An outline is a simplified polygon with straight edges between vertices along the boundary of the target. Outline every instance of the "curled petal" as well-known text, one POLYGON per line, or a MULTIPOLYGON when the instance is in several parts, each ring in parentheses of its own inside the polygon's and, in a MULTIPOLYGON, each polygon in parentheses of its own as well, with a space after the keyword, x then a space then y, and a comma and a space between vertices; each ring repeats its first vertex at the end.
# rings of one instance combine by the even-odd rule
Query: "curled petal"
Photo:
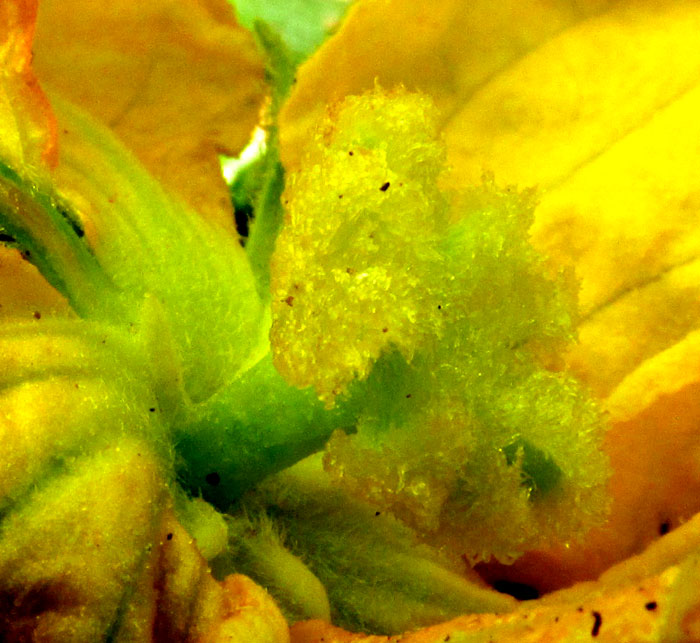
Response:
POLYGON ((228 197, 219 166, 218 153, 236 154, 247 143, 257 119, 263 92, 263 71, 251 35, 237 24, 225 0, 170 2, 166 0, 145 3, 105 0, 42 0, 38 16, 35 66, 41 81, 110 127, 159 180, 198 211, 233 231, 228 197))
POLYGON ((40 87, 31 67, 34 24, 37 8, 37 0, 7 0, 0 5, 0 65, 3 71, 0 75, 0 152, 8 160, 18 165, 27 164, 38 168, 45 164, 52 166, 57 162, 56 123, 47 100, 40 87))

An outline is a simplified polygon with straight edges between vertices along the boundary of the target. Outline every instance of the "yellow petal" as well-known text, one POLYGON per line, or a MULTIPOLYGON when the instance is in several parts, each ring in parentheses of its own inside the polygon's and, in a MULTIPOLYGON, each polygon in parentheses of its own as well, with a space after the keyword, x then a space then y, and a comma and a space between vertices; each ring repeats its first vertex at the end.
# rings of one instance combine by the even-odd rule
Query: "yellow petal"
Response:
POLYGON ((584 319, 580 329, 582 344, 572 355, 572 365, 600 395, 606 395, 643 360, 668 347, 696 326, 695 293, 698 283, 689 264, 700 254, 700 211, 696 206, 700 177, 695 170, 700 130, 696 117, 700 104, 700 59, 694 37, 700 27, 700 7, 694 2, 623 2, 560 33, 484 85, 447 125, 445 131, 457 181, 474 181, 484 169, 494 171, 498 180, 539 186, 542 195, 533 230, 534 243, 561 264, 574 265, 581 284, 580 300, 584 319))
POLYGON ((498 183, 539 187, 541 200, 533 230, 535 244, 560 264, 573 265, 581 282, 582 346, 572 354, 572 366, 600 395, 608 395, 624 376, 653 354, 668 347, 694 327, 696 296, 688 270, 667 282, 668 290, 654 283, 671 271, 683 268, 700 254, 700 210, 697 206, 700 181, 696 168, 700 129, 696 116, 700 108, 700 57, 695 40, 700 27, 700 8, 695 2, 645 1, 566 3, 469 3, 446 0, 429 5, 373 0, 359 0, 340 31, 298 73, 298 83, 280 118, 284 163, 293 168, 309 124, 325 102, 370 88, 376 77, 386 87, 399 83, 431 93, 443 110, 443 129, 454 170, 451 183, 463 186, 478 182, 485 171, 493 172, 498 183))
POLYGON ((580 375, 599 397, 603 398, 611 394, 624 378, 647 360, 684 339, 686 334, 696 328, 700 319, 700 261, 694 260, 663 272, 645 284, 621 294, 608 304, 589 314, 583 319, 578 331, 579 341, 568 353, 567 362, 570 368, 580 375))
POLYGON ((25 319, 23 320, 38 319, 57 315, 70 316, 71 312, 67 301, 45 281, 36 268, 21 257, 19 251, 0 246, 0 318, 25 319))
POLYGON ((35 70, 42 81, 107 124, 166 186, 186 199, 198 211, 233 230, 228 194, 221 175, 217 153, 235 154, 247 143, 257 118, 262 95, 262 69, 251 35, 236 24, 230 8, 224 0, 170 2, 166 0, 138 3, 127 0, 41 0, 35 49, 35 70))
POLYGON ((295 89, 280 116, 282 153, 286 167, 295 167, 309 124, 318 119, 327 104, 372 88, 376 78, 382 86, 391 89, 396 83, 430 94, 443 113, 445 125, 489 79, 535 48, 541 42, 612 3, 608 0, 551 3, 540 0, 524 3, 513 0, 496 3, 480 0, 466 4, 457 0, 440 0, 429 4, 396 0, 358 0, 351 8, 339 31, 298 71, 295 89))

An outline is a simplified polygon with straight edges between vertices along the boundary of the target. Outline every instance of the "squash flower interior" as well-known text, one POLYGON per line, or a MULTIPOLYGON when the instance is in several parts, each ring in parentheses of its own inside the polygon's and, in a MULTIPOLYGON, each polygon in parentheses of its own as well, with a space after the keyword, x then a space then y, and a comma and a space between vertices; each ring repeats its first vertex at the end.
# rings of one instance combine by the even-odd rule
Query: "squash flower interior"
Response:
MULTIPOLYGON (((527 581, 553 560, 552 587, 578 578, 590 543, 607 542, 626 488, 618 480, 625 436, 638 426, 653 427, 670 403, 688 399, 694 378, 670 377, 676 388, 656 384, 654 367, 633 372, 602 405, 588 391, 605 385, 585 375, 586 352, 569 346, 607 304, 601 292, 624 298, 626 274, 611 285, 593 283, 587 257, 580 275, 563 261, 551 208, 558 177, 514 172, 519 188, 504 183, 495 143, 477 178, 464 158, 481 154, 477 135, 455 139, 467 126, 448 97, 431 85, 436 78, 448 88, 438 65, 434 76, 389 77, 362 84, 363 70, 329 98, 315 69, 360 27, 378 3, 359 0, 336 36, 303 66, 268 25, 255 27, 267 67, 267 149, 242 193, 254 213, 245 249, 237 239, 211 176, 212 154, 225 138, 233 151, 263 103, 260 66, 248 37, 221 2, 155 3, 142 14, 130 7, 91 7, 110 26, 128 18, 152 33, 150 69, 128 99, 105 105, 103 91, 85 92, 63 69, 50 23, 80 49, 80 23, 57 2, 39 5, 36 67, 50 99, 44 97, 29 63, 37 4, 15 0, 2 8, 3 63, 0 144, 0 225, 3 242, 36 267, 52 292, 23 267, 13 288, 29 302, 50 301, 50 315, 18 305, 2 324, 3 431, 8 445, 0 486, 3 525, 0 541, 0 632, 6 637, 44 636, 52 640, 209 640, 254 631, 281 641, 289 636, 277 606, 292 621, 315 617, 354 629, 391 634, 471 613, 516 613, 516 602, 489 587, 470 567, 490 563, 481 571, 527 581), (180 59, 235 59, 244 73, 232 95, 206 91, 185 120, 205 126, 207 142, 199 146, 198 124, 174 146, 153 121, 177 119, 172 100, 150 101, 168 91, 183 102, 180 59), (181 50, 170 46, 169 28, 191 21, 181 50), (552 250, 553 263, 530 243, 531 227, 538 247, 552 250), (583 316, 576 308, 578 279, 582 277, 583 316), (240 125, 227 130, 221 104, 240 125), (536 218, 541 197, 551 221, 536 218), (312 87, 321 105, 302 102, 312 87), (238 607, 255 604, 251 621, 238 607)), ((137 28, 106 31, 104 59, 127 80, 135 73, 121 42, 144 44, 137 28)), ((436 6, 431 28, 464 19, 492 20, 478 8, 467 17, 447 2, 436 6)), ((683 349, 663 356, 664 374, 681 373, 694 345, 690 334, 683 349)), ((596 572, 634 550, 621 539, 592 563, 596 572)), ((694 604, 674 577, 657 582, 680 606, 694 604)), ((557 39, 555 25, 572 17, 548 15, 534 38, 557 39)), ((499 71, 474 70, 497 96, 499 71)), ((673 430, 694 445, 685 415, 673 430)), ((412 5, 396 14, 409 25, 420 10, 412 5)), ((510 627, 508 617, 494 617, 478 627, 510 627)), ((695 567, 686 560, 675 573, 692 579, 695 567)), ((671 616, 661 629, 675 632, 683 618, 671 616)), ((672 9, 647 14, 680 23, 672 9)), ((604 618, 594 609, 593 628, 599 633, 604 618)), ((478 91, 466 109, 479 109, 478 91)), ((577 164, 562 151, 562 166, 577 164)), ((667 521, 683 520, 682 506, 667 521)))

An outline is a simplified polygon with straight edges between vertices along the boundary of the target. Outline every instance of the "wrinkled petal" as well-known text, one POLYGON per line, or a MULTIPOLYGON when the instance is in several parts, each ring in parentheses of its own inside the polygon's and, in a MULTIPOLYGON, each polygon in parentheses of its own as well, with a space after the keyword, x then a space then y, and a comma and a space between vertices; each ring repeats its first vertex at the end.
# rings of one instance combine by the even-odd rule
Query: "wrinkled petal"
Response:
POLYGON ((167 187, 186 199, 193 208, 233 230, 230 206, 219 165, 218 153, 235 154, 246 144, 256 122, 263 93, 262 70, 251 35, 237 25, 225 0, 171 2, 166 0, 144 3, 107 0, 43 0, 40 5, 35 50, 35 69, 40 80, 108 125, 167 187))
POLYGON ((602 398, 612 394, 629 374, 659 353, 683 341, 687 333, 697 328, 700 317, 700 261, 692 260, 665 271, 646 283, 623 293, 605 306, 585 317, 579 328, 579 342, 568 352, 567 359, 570 368, 585 378, 587 384, 602 398))

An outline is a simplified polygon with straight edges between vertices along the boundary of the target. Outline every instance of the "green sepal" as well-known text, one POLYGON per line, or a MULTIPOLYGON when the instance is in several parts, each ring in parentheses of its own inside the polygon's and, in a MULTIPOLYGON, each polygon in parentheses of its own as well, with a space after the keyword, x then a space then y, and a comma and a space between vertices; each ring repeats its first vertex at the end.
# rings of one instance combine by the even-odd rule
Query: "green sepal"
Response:
POLYGON ((276 122, 277 115, 294 82, 294 76, 296 65, 281 38, 265 22, 257 21, 255 25, 255 34, 260 48, 266 60, 266 78, 270 87, 271 102, 267 118, 271 123, 267 128, 266 150, 258 171, 262 179, 254 184, 255 194, 249 200, 253 203, 252 214, 246 251, 255 276, 258 294, 266 302, 270 297, 270 260, 277 237, 282 227, 284 214, 281 202, 281 196, 284 189, 284 169, 280 160, 279 140, 276 122))
POLYGON ((264 161, 264 182, 257 196, 249 224, 249 234, 246 250, 255 277, 258 294, 263 301, 270 301, 270 260, 277 237, 282 227, 283 217, 283 211, 280 202, 281 195, 284 189, 284 170, 278 158, 277 142, 276 141, 266 154, 264 161))
POLYGON ((310 619, 322 619, 328 622, 331 618, 331 610, 327 592, 320 580, 304 561, 304 557, 291 552, 275 520, 266 515, 264 508, 252 506, 227 517, 230 539, 229 549, 212 562, 212 572, 221 579, 232 573, 243 573, 253 578, 270 592, 282 610, 289 622, 310 619))
POLYGON ((258 0, 228 0, 236 8, 238 17, 243 25, 252 29, 257 21, 264 21, 276 29, 290 51, 295 62, 300 63, 314 52, 329 34, 334 25, 338 24, 349 4, 346 0, 284 0, 280 1, 258 0))
MULTIPOLYGON (((514 600, 487 587, 473 577, 467 578, 462 567, 444 557, 438 550, 421 543, 411 529, 391 516, 355 499, 332 487, 324 476, 318 456, 313 456, 266 482, 258 491, 250 503, 243 503, 234 520, 248 520, 254 527, 241 538, 258 539, 259 533, 255 526, 264 525, 277 544, 302 561, 311 573, 322 582, 330 600, 333 624, 356 631, 392 634, 414 629, 468 613, 494 613, 511 611, 515 605, 514 600)), ((253 548, 247 547, 248 557, 239 554, 233 558, 238 569, 256 577, 261 562, 253 548)), ((301 598, 282 594, 275 597, 290 611, 301 598)), ((275 574, 268 566, 266 574, 275 574)), ((276 586, 267 579, 268 586, 276 586)))
POLYGON ((295 81, 295 74, 298 63, 278 32, 270 25, 262 20, 256 20, 254 24, 254 33, 259 46, 265 58, 266 81, 270 88, 271 102, 269 113, 270 119, 274 124, 282 104, 288 95, 295 81))

